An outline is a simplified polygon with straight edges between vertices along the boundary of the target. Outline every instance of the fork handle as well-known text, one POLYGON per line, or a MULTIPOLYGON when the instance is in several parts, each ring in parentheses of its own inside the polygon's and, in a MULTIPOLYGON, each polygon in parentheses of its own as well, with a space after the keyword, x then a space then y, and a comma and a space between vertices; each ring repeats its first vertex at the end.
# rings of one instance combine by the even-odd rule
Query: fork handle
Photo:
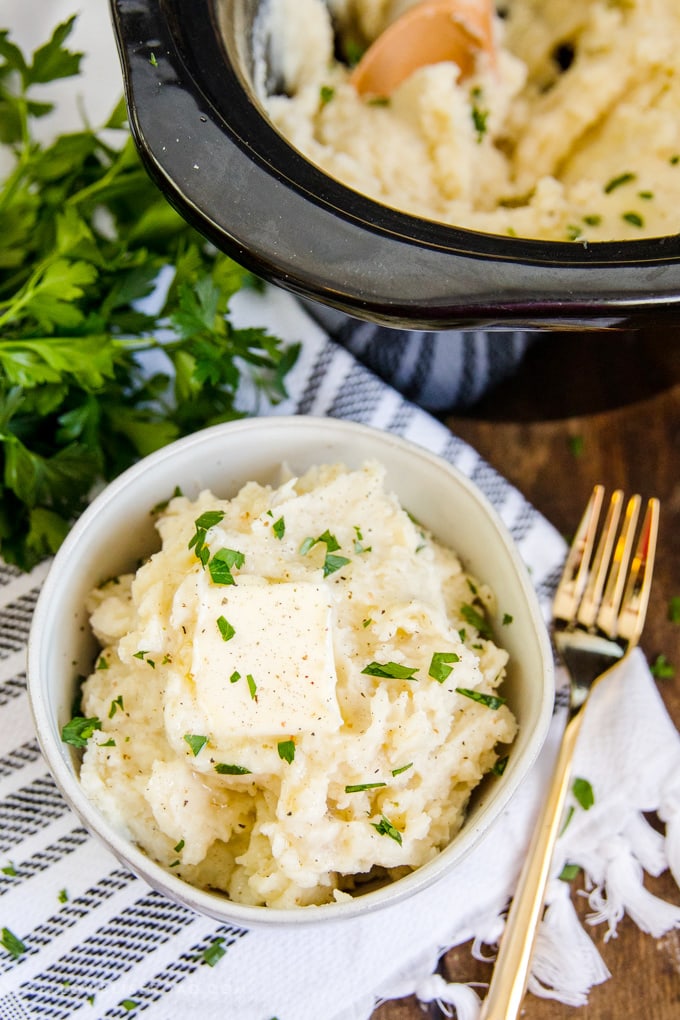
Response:
POLYGON ((519 1015, 528 980, 538 926, 542 916, 546 889, 548 883, 554 847, 560 832, 568 790, 575 745, 583 713, 579 712, 567 724, 542 808, 537 821, 507 918, 487 995, 482 1004, 480 1020, 515 1020, 519 1015))

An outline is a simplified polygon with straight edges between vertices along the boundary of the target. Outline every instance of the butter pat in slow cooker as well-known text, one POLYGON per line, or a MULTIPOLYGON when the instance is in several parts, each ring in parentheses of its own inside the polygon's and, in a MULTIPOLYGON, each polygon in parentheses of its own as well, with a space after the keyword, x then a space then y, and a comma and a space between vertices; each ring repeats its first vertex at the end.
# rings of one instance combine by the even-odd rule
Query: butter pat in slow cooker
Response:
POLYGON ((219 743, 234 737, 338 731, 342 723, 335 692, 336 681, 331 632, 331 604, 323 587, 311 583, 283 583, 271 585, 249 585, 222 587, 199 584, 199 604, 192 667, 198 701, 210 722, 212 735, 219 743))

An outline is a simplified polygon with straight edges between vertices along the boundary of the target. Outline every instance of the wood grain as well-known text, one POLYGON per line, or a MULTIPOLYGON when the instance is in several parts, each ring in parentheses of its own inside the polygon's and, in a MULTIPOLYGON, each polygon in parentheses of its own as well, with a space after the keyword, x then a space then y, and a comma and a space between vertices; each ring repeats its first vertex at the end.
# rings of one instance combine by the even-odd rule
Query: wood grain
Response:
MULTIPOLYGON (((620 333, 556 335, 540 341, 530 353, 520 371, 466 415, 447 420, 453 432, 469 442, 508 479, 567 537, 572 533, 594 482, 661 498, 662 505, 660 539, 653 592, 642 645, 650 663, 661 653, 677 667, 677 679, 657 681, 660 693, 674 722, 680 727, 680 626, 668 618, 669 599, 680 594, 680 345, 676 337, 620 333)), ((675 931, 657 940, 641 933, 627 917, 619 927, 617 938, 605 943, 602 929, 589 929, 613 977, 591 991, 588 1004, 578 1009, 528 995, 523 1008, 523 1020, 626 1020, 637 1013, 643 995, 643 1015, 659 1020, 676 1020, 680 1015, 680 932, 675 931)), ((473 960, 468 944, 449 952, 441 962, 441 971, 449 980, 488 981, 491 965, 473 960)), ((425 1010, 414 998, 385 1003, 375 1010, 372 1020, 434 1020, 441 1015, 434 1006, 425 1010)), ((647 889, 679 905, 680 892, 668 872, 646 881, 647 889)), ((583 897, 574 897, 582 916, 588 911, 583 897)))

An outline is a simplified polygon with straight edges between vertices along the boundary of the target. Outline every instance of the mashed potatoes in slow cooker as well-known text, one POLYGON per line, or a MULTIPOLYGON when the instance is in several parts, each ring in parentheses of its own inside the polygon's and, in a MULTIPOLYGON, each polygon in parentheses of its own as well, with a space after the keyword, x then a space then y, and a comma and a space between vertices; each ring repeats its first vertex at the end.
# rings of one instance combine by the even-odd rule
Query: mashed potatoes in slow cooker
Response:
POLYGON ((330 175, 379 202, 422 217, 496 234, 581 242, 669 235, 680 230, 680 4, 675 0, 507 0, 496 4, 497 62, 482 54, 473 77, 461 82, 455 64, 443 63, 418 70, 385 102, 361 98, 348 81, 352 51, 365 47, 399 14, 419 0, 267 0, 260 21, 259 93, 272 121, 290 142, 330 175))
POLYGON ((178 876, 198 886, 220 890, 239 902, 285 907, 318 904, 346 897, 370 879, 396 877, 429 861, 460 829, 471 791, 490 770, 499 771, 517 723, 499 691, 508 656, 491 638, 490 616, 511 627, 511 606, 497 613, 490 588, 467 575, 456 555, 423 532, 385 488, 384 468, 371 461, 358 470, 325 464, 273 487, 250 482, 230 501, 204 491, 194 502, 178 494, 157 517, 163 547, 132 575, 107 582, 90 596, 91 625, 103 648, 82 693, 83 716, 98 723, 85 748, 80 778, 86 794, 123 833, 178 876))

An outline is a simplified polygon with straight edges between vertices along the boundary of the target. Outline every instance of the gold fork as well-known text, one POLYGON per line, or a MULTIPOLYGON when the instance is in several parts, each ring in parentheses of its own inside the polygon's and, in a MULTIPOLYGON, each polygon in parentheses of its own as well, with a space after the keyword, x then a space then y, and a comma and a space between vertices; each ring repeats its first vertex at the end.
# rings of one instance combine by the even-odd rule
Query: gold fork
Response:
POLYGON ((482 1006, 480 1020, 514 1020, 519 1014, 527 984, 537 929, 542 915, 554 846, 559 834, 571 776, 571 763, 587 700, 596 683, 626 656, 637 644, 642 633, 649 599, 659 521, 659 501, 649 499, 635 552, 631 560, 641 503, 639 494, 629 498, 617 538, 625 498, 619 489, 612 494, 603 527, 598 526, 605 493, 602 485, 595 486, 570 549, 553 603, 554 641, 569 675, 569 713, 555 767, 525 860, 500 943, 489 990, 482 1006))

